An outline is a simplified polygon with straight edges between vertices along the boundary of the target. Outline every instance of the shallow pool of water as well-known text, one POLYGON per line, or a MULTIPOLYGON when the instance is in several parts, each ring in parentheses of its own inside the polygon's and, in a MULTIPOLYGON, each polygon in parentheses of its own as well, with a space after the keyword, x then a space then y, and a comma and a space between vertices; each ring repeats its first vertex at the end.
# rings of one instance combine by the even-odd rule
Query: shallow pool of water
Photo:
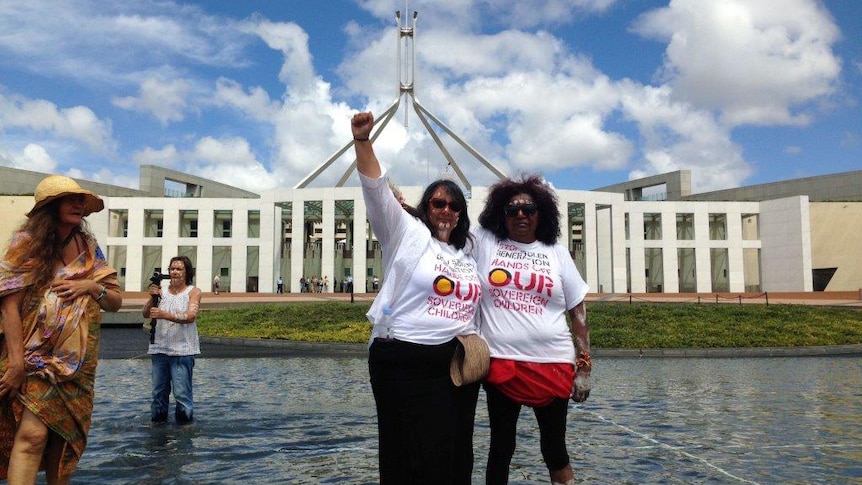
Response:
MULTIPOLYGON (((768 358, 760 359, 608 359, 596 360, 590 401, 570 407, 568 436, 569 448, 578 483, 605 484, 831 484, 862 483, 862 358, 768 358)), ((99 365, 94 416, 89 444, 73 482, 108 484, 310 484, 325 483, 368 484, 377 482, 375 412, 364 358, 291 357, 277 358, 198 359, 195 374, 196 423, 192 426, 152 425, 149 421, 150 365, 147 359, 103 360, 99 365)), ((512 484, 548 483, 538 448, 537 429, 531 412, 523 410, 519 424, 519 440, 510 475, 512 484)), ((475 436, 476 463, 473 483, 484 483, 484 464, 488 434, 484 395, 480 393, 475 436)))

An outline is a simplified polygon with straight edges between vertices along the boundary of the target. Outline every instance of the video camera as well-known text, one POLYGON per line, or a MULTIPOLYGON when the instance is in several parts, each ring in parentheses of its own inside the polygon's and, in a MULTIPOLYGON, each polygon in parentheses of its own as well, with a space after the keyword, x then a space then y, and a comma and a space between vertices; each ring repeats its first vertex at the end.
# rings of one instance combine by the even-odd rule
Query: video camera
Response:
MULTIPOLYGON (((155 285, 160 286, 161 281, 168 279, 170 279, 170 275, 161 274, 160 271, 154 271, 150 279, 151 285, 155 285)), ((157 319, 153 318, 150 322, 149 330, 150 336, 150 343, 155 343, 155 333, 156 329, 157 319)), ((151 295, 152 303, 153 307, 157 307, 159 303, 160 297, 159 295, 151 295)))
POLYGON ((151 284, 160 285, 161 281, 168 279, 170 279, 170 275, 164 274, 162 274, 158 271, 154 271, 150 279, 151 284))

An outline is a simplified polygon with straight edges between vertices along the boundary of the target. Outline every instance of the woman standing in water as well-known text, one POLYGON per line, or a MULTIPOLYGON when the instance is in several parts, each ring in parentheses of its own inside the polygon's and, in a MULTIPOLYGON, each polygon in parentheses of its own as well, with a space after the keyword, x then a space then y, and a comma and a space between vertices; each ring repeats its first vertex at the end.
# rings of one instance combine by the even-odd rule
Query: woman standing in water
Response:
POLYGON ((358 113, 351 122, 358 167, 369 220, 382 248, 385 272, 382 285, 367 315, 373 324, 369 356, 369 369, 378 417, 380 482, 384 485, 399 484, 470 484, 473 463, 472 435, 479 383, 456 387, 450 377, 449 366, 456 347, 457 335, 476 333, 475 316, 481 292, 475 262, 467 252, 469 228, 465 197, 457 185, 447 180, 438 180, 427 187, 416 209, 416 216, 404 209, 394 194, 372 148, 370 135, 374 122, 372 113, 358 113))
POLYGON ((553 484, 575 484, 565 439, 569 397, 580 403, 589 397, 591 365, 589 335, 584 298, 588 290, 567 249, 557 241, 560 235, 560 215, 553 190, 536 175, 516 181, 507 178, 491 187, 485 207, 479 217, 481 228, 477 230, 476 258, 486 296, 481 302, 481 332, 489 344, 492 359, 485 385, 491 434, 486 483, 495 485, 508 483, 509 466, 515 450, 517 421, 523 404, 532 408, 539 426, 542 455, 553 484), (566 313, 571 318, 571 328, 567 322, 566 313))
POLYGON ((0 478, 7 478, 10 485, 35 483, 39 469, 45 470, 48 484, 68 484, 85 448, 92 415, 95 379, 99 347, 101 311, 118 311, 122 302, 115 270, 110 268, 84 218, 103 209, 103 201, 94 193, 84 189, 68 177, 52 175, 41 181, 35 189, 35 204, 23 226, 15 233, 0 266, 0 302, 2 306, 3 345, 0 349, 0 369, 4 369, 0 382, 0 478))

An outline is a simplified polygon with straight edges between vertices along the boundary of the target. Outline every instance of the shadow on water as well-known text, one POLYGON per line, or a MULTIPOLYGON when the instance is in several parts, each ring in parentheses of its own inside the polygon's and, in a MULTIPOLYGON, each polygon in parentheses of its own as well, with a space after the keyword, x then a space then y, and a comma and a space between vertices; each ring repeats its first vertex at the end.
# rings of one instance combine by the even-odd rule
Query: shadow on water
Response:
MULTIPOLYGON (((567 437, 578 484, 817 484, 862 483, 862 429, 857 422, 862 413, 862 358, 775 358, 771 359, 665 359, 645 360, 605 359, 597 361, 593 376, 594 390, 588 403, 570 408, 567 437)), ((149 422, 150 362, 146 359, 101 360, 98 372, 95 407, 89 444, 72 483, 127 484, 313 484, 324 483, 369 484, 377 482, 376 423, 365 359, 359 358, 199 358, 195 370, 195 422, 192 426, 154 425, 149 422)), ((519 424, 518 446, 511 467, 510 484, 548 483, 538 446, 538 433, 532 413, 524 409, 519 424)), ((483 483, 488 438, 487 415, 482 392, 476 418, 474 484, 483 483)))

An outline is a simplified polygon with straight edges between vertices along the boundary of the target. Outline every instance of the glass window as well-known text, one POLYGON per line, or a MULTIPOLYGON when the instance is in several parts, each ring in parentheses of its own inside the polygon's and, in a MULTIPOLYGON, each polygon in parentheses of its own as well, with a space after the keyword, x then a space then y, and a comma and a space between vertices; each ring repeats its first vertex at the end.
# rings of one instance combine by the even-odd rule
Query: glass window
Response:
POLYGON ((109 211, 110 222, 109 223, 109 235, 112 237, 128 237, 128 210, 124 209, 113 209, 109 211))
POLYGON ((684 293, 689 293, 696 292, 696 279, 695 252, 695 248, 678 248, 678 278, 679 292, 684 293))
POLYGON ((177 255, 180 256, 184 256, 188 257, 192 264, 192 268, 197 268, 197 246, 178 246, 177 255))
POLYGON ((662 248, 645 248, 645 267, 646 291, 652 293, 652 292, 663 293, 663 259, 662 248))
POLYGON ((145 231, 144 237, 162 237, 163 229, 163 210, 146 210, 144 214, 145 219, 144 223, 145 231))
POLYGON ((585 204, 581 203, 568 203, 568 227, 569 238, 568 242, 570 254, 579 272, 583 278, 587 279, 586 266, 586 258, 585 219, 585 204))
POLYGON ((335 245, 335 257, 332 286, 334 291, 343 291, 343 277, 336 282, 337 277, 349 274, 350 269, 353 263, 354 229, 354 200, 336 200, 334 205, 335 211, 334 223, 335 245))
POLYGON ((198 237, 198 210, 179 210, 180 237, 198 237))
POLYGON ((107 259, 111 268, 119 268, 118 277, 120 284, 120 288, 126 288, 126 280, 125 280, 127 261, 127 246, 123 245, 118 246, 108 246, 107 259))
MULTIPOLYGON (((322 221, 323 209, 323 200, 307 200, 303 202, 304 226, 302 234, 304 248, 303 269, 303 275, 307 280, 315 277, 320 278, 323 276, 323 225, 322 221)), ((296 239, 299 235, 299 228, 296 228, 296 239)), ((317 288, 310 287, 311 291, 316 291, 317 288)), ((382 268, 382 255, 379 263, 382 268)))
POLYGON ((712 273, 712 292, 725 292, 729 291, 728 258, 728 250, 725 248, 710 248, 710 254, 712 273))
POLYGON ((246 287, 246 292, 251 293, 255 293, 260 291, 259 286, 259 266, 260 262, 259 260, 260 250, 258 246, 248 246, 246 252, 247 264, 246 287))
POLYGON ((694 240, 694 214, 690 213, 678 213, 676 216, 676 224, 677 240, 694 240))
POLYGON ((140 262, 142 270, 141 273, 140 287, 146 289, 154 272, 162 273, 162 268, 161 264, 162 258, 162 246, 143 246, 142 258, 140 262))
POLYGON ((661 213, 644 213, 644 240, 662 240, 661 213))
POLYGON ((220 291, 227 292, 231 286, 231 266, 232 248, 229 246, 213 246, 212 251, 212 260, 213 276, 219 275, 220 279, 220 291))
POLYGON ((709 224, 710 240, 727 240, 727 215, 722 213, 709 213, 709 224))
POLYGON ((214 232, 213 236, 217 238, 228 238, 232 237, 232 211, 228 210, 216 210, 214 213, 214 232))
POLYGON ((248 220, 247 237, 252 238, 260 238, 260 210, 248 210, 248 220))

